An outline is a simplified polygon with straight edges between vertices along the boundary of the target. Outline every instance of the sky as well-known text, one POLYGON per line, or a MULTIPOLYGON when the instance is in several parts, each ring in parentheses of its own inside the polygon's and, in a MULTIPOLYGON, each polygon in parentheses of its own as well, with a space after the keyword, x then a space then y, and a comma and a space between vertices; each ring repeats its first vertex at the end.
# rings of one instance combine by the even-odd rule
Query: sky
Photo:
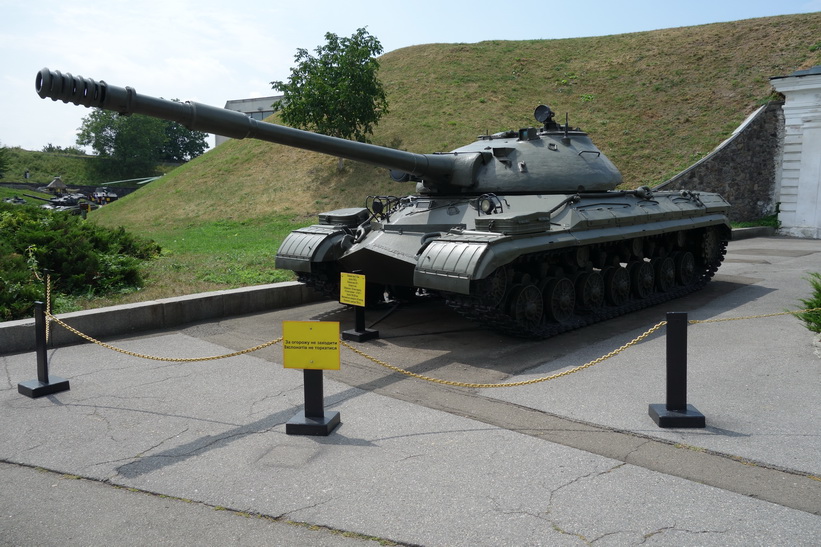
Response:
POLYGON ((0 0, 0 145, 38 151, 48 144, 63 147, 76 146, 76 135, 89 109, 37 97, 34 84, 36 73, 44 67, 136 89, 139 93, 173 99, 190 100, 222 107, 227 100, 276 95, 269 82, 288 79, 298 47, 312 51, 325 42, 325 32, 347 37, 363 26, 381 42, 385 53, 409 46, 432 43, 472 43, 490 40, 556 39, 610 35, 780 15, 821 11, 821 0, 622 0, 549 1, 543 0, 488 1, 370 0, 314 0, 304 3, 275 0, 109 0, 105 2, 81 0, 0 0))

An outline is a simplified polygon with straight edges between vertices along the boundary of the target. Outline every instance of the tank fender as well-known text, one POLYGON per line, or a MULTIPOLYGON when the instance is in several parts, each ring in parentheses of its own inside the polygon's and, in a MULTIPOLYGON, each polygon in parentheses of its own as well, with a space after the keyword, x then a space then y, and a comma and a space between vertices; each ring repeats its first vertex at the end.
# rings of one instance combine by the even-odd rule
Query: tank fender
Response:
POLYGON ((293 231, 287 236, 278 249, 275 259, 276 268, 308 273, 312 272, 312 264, 322 262, 337 261, 353 244, 353 237, 348 230, 340 226, 322 225, 315 225, 293 231))
POLYGON ((432 239, 427 241, 425 246, 421 249, 414 271, 414 285, 419 287, 465 294, 470 294, 470 284, 478 265, 489 252, 489 243, 480 238, 467 241, 462 241, 450 239, 432 239))

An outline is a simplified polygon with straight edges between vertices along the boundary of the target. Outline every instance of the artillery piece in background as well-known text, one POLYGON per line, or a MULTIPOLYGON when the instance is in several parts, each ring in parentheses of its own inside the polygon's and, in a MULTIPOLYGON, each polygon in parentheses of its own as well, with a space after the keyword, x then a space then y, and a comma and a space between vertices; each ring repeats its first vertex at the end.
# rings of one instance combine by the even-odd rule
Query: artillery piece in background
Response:
POLYGON ((727 215, 729 204, 718 194, 702 192, 652 192, 648 187, 616 191, 623 177, 582 130, 557 123, 550 108, 539 105, 534 114, 542 126, 479 136, 477 141, 447 153, 418 154, 308 132, 256 120, 237 112, 192 102, 181 103, 140 95, 132 88, 118 87, 99 81, 43 69, 36 76, 36 88, 40 97, 129 114, 136 113, 178 122, 190 129, 237 138, 254 138, 386 167, 395 181, 415 181, 417 194, 406 196, 369 196, 364 206, 320 213, 319 223, 290 233, 276 254, 276 267, 295 271, 299 279, 337 300, 340 272, 362 272, 374 294, 405 298, 422 293, 438 295, 462 315, 509 335, 542 338, 688 294, 706 285, 721 264, 731 232, 727 215))
POLYGON ((27 194, 22 194, 26 197, 45 202, 41 207, 50 210, 80 214, 82 209, 81 206, 89 202, 88 198, 83 194, 79 193, 73 193, 71 194, 66 194, 49 198, 45 198, 27 194))

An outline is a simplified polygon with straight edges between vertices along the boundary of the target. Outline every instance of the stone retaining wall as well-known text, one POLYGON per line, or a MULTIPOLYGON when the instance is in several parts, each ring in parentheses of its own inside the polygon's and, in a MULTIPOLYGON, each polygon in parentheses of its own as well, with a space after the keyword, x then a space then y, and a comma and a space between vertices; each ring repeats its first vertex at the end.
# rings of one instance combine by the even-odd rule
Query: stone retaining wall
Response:
POLYGON ((752 114, 732 135, 707 156, 669 180, 659 185, 655 189, 674 190, 683 189, 718 193, 731 203, 730 220, 736 222, 756 220, 776 212, 775 191, 784 133, 783 103, 769 103, 752 114))

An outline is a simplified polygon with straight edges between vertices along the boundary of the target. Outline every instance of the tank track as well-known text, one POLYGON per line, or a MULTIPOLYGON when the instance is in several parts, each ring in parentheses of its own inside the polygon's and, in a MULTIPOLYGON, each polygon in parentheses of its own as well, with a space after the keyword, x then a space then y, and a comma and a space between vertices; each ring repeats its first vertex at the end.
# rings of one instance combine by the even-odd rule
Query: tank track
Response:
POLYGON ((490 329, 512 337, 534 339, 544 339, 602 321, 611 319, 687 295, 704 287, 712 278, 720 266, 726 253, 727 240, 715 242, 714 258, 711 262, 700 265, 694 273, 694 280, 686 285, 678 285, 665 292, 656 291, 644 298, 635 298, 631 292, 631 298, 623 304, 615 306, 605 305, 600 309, 580 314, 575 314, 569 320, 561 322, 548 322, 544 321, 535 327, 525 327, 497 306, 482 305, 479 299, 450 293, 444 295, 447 305, 467 319, 480 324, 490 329))
MULTIPOLYGON (((726 253, 728 241, 724 239, 717 239, 713 234, 704 236, 697 248, 701 250, 702 260, 695 267, 692 281, 684 285, 678 284, 664 292, 656 290, 644 298, 637 298, 631 291, 629 300, 619 305, 606 304, 595 310, 576 313, 566 321, 559 322, 543 321, 537 326, 524 326, 508 313, 499 305, 492 306, 483 304, 481 298, 453 293, 439 293, 447 305, 462 316, 489 329, 512 337, 532 339, 544 339, 599 322, 611 319, 665 302, 680 298, 703 288, 712 278, 720 266, 726 253)), ((313 273, 298 273, 299 280, 331 300, 338 300, 339 296, 338 270, 329 264, 327 269, 318 269, 313 273)), ((546 256, 557 251, 551 251, 528 256, 532 259, 546 256)))
POLYGON ((298 272, 297 275, 297 280, 302 283, 318 292, 328 299, 337 300, 339 299, 339 283, 330 280, 330 275, 298 272))

